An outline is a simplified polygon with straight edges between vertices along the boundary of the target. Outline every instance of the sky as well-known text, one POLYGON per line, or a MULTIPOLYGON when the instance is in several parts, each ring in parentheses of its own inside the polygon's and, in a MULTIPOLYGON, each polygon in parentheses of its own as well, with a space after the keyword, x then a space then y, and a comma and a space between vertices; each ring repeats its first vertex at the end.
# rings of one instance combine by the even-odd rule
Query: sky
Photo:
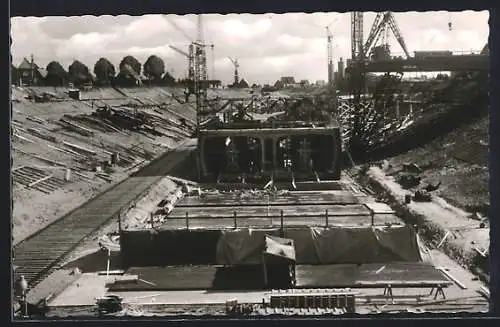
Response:
MULTIPOLYGON (((312 81, 327 79, 327 62, 326 25, 332 30, 334 62, 350 57, 350 13, 289 13, 256 15, 251 14, 203 15, 203 31, 205 42, 214 45, 212 52, 209 48, 207 52, 208 75, 227 83, 232 82, 234 67, 228 57, 237 59, 239 64, 239 75, 250 83, 272 84, 282 76, 294 76, 296 80, 306 79, 312 81)), ((75 59, 84 62, 92 72, 95 62, 102 57, 108 58, 116 67, 124 56, 133 55, 142 63, 151 55, 156 55, 163 59, 167 70, 179 79, 187 75, 187 58, 171 49, 171 45, 186 51, 190 41, 196 40, 197 28, 197 15, 156 15, 132 16, 110 16, 44 17, 11 17, 12 56, 13 64, 17 66, 24 57, 34 56, 34 61, 43 68, 52 60, 59 61, 66 69, 75 59)), ((478 51, 482 49, 487 42, 489 32, 487 11, 465 11, 461 12, 416 12, 394 13, 397 24, 410 52, 425 50, 478 51), (452 30, 447 26, 452 21, 452 30)), ((364 13, 364 37, 366 41, 376 13, 364 13)), ((389 41, 392 53, 396 55, 404 53, 392 34, 389 41)))

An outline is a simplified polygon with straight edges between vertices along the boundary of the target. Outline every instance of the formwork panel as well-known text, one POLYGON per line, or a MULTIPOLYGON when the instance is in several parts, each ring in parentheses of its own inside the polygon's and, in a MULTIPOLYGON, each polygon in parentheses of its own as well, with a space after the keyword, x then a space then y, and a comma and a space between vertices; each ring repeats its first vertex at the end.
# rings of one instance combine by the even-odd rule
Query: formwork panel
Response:
POLYGON ((182 199, 176 206, 176 208, 191 207, 204 207, 213 206, 217 207, 230 206, 267 206, 268 204, 273 206, 282 205, 328 205, 359 204, 359 199, 350 191, 337 190, 323 193, 318 192, 314 193, 293 192, 275 197, 269 196, 266 194, 254 194, 250 195, 229 193, 209 194, 205 194, 201 197, 195 196, 189 196, 182 199))

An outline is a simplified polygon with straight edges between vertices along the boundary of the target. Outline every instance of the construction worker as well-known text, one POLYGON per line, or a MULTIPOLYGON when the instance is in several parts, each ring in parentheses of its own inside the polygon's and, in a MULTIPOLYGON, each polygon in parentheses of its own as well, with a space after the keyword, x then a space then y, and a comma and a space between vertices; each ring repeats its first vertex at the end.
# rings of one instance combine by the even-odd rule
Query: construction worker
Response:
POLYGON ((22 311, 24 311, 24 316, 28 316, 27 301, 27 297, 28 283, 23 274, 16 281, 14 287, 15 285, 15 295, 20 299, 19 303, 23 306, 22 311))

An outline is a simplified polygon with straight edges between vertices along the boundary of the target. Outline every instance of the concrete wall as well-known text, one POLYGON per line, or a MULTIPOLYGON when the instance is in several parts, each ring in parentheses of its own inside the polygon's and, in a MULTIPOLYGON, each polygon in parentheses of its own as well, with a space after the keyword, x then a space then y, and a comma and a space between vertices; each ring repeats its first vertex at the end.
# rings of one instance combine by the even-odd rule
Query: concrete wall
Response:
POLYGON ((280 134, 276 129, 273 134, 257 129, 241 130, 238 135, 232 131, 218 133, 200 132, 199 149, 201 176, 207 178, 214 178, 225 174, 268 175, 272 173, 289 173, 293 172, 296 176, 301 174, 305 175, 315 172, 325 179, 340 180, 340 172, 341 140, 339 128, 330 129, 312 129, 308 131, 303 131, 299 129, 287 129, 280 134))

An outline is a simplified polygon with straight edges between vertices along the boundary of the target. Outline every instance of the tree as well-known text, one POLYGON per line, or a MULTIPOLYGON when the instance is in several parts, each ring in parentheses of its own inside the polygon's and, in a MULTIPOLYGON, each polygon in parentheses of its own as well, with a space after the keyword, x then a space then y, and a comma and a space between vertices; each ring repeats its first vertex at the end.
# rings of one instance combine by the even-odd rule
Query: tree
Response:
POLYGON ((106 85, 110 83, 114 78, 116 74, 116 71, 114 66, 108 59, 104 58, 101 58, 95 63, 94 68, 94 74, 95 74, 98 81, 101 85, 106 85))
POLYGON ((124 57, 121 62, 120 61, 119 68, 120 72, 124 70, 125 66, 125 65, 129 65, 139 76, 141 73, 141 64, 137 59, 132 56, 128 55, 129 56, 124 57))
POLYGON ((56 61, 51 61, 46 67, 47 74, 45 80, 46 84, 50 86, 62 86, 67 82, 68 78, 68 74, 60 63, 56 61))
POLYGON ((157 56, 155 55, 151 55, 146 61, 143 66, 143 71, 145 76, 148 78, 156 81, 161 80, 162 76, 165 72, 165 65, 163 60, 157 56))
POLYGON ((12 64, 11 63, 10 76, 11 80, 11 84, 13 84, 17 85, 19 82, 19 73, 16 67, 12 64))
POLYGON ((91 82, 93 79, 87 66, 77 60, 75 60, 69 67, 68 72, 69 80, 76 86, 80 86, 87 83, 91 82))

